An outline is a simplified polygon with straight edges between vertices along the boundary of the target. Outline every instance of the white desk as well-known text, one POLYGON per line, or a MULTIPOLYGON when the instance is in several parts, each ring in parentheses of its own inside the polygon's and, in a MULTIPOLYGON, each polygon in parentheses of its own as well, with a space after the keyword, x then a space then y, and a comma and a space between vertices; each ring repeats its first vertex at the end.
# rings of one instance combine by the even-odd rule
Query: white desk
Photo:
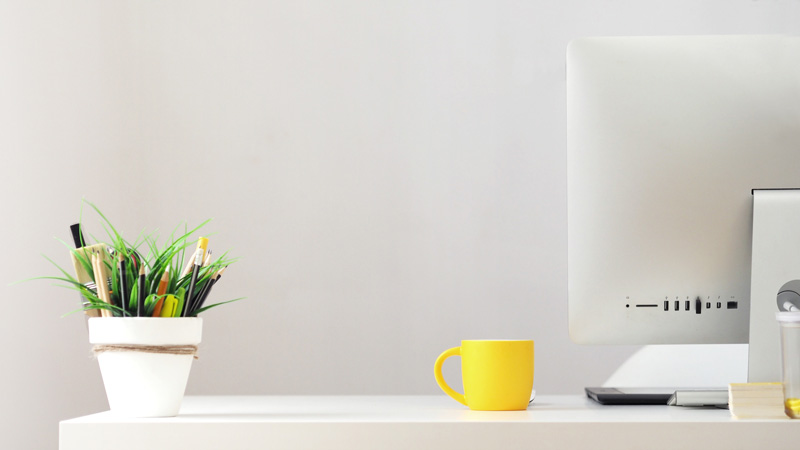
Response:
POLYGON ((727 410, 701 409, 660 406, 602 406, 580 396, 539 396, 527 411, 507 412, 472 412, 444 395, 438 396, 228 396, 186 397, 179 417, 155 419, 119 419, 106 412, 60 422, 60 450, 152 449, 228 450, 247 449, 520 449, 666 449, 780 449, 797 448, 800 437, 800 420, 733 420, 727 410))

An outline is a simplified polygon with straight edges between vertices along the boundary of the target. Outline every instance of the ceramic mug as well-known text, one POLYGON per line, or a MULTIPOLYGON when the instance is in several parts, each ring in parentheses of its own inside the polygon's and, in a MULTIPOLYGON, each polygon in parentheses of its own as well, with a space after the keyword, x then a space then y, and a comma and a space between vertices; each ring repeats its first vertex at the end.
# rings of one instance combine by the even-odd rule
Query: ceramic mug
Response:
POLYGON ((525 410, 528 406, 532 394, 534 366, 534 342, 530 340, 463 340, 460 347, 449 348, 436 359, 434 370, 435 378, 440 388, 451 397, 473 410, 495 411, 500 410, 525 410), (465 394, 458 393, 447 385, 442 374, 442 366, 445 360, 452 356, 461 356, 462 378, 465 394))

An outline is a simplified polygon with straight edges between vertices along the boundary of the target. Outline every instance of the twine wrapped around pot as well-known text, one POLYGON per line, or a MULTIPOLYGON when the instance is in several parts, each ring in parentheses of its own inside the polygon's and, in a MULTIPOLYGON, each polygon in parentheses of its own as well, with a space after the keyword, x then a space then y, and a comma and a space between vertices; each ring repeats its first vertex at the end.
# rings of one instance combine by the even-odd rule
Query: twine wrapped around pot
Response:
POLYGON ((196 354, 198 349, 198 345, 147 345, 125 344, 98 344, 93 346, 93 352, 95 356, 104 352, 138 352, 162 354, 183 355, 192 355, 194 359, 198 359, 196 354))

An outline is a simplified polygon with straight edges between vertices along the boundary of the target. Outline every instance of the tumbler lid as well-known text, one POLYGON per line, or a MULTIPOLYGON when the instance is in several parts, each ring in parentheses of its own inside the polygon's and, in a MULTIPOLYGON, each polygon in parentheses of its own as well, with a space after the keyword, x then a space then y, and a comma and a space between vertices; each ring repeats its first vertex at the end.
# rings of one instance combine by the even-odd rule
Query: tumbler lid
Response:
POLYGON ((800 311, 794 311, 790 312, 776 312, 776 319, 780 322, 787 322, 800 323, 800 311))

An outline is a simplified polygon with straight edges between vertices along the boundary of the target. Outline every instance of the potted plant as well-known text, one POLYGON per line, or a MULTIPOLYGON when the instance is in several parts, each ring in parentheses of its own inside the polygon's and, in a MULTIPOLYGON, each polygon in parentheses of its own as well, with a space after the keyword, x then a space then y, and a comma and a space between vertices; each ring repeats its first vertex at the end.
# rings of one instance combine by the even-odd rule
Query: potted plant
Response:
POLYGON ((161 248, 153 234, 142 234, 133 242, 127 241, 95 205, 85 200, 99 216, 108 233, 108 242, 86 243, 81 222, 72 226, 75 248, 68 246, 74 269, 74 276, 50 259, 63 276, 38 277, 38 279, 55 279, 68 288, 78 291, 82 299, 82 309, 88 316, 89 339, 98 360, 112 413, 128 417, 160 417, 177 415, 184 393, 192 361, 196 355, 202 332, 202 319, 198 315, 214 307, 240 299, 209 304, 208 297, 228 265, 235 261, 226 254, 212 259, 207 237, 192 238, 208 221, 176 237, 177 227, 161 248), (187 259, 187 249, 195 250, 187 259))

